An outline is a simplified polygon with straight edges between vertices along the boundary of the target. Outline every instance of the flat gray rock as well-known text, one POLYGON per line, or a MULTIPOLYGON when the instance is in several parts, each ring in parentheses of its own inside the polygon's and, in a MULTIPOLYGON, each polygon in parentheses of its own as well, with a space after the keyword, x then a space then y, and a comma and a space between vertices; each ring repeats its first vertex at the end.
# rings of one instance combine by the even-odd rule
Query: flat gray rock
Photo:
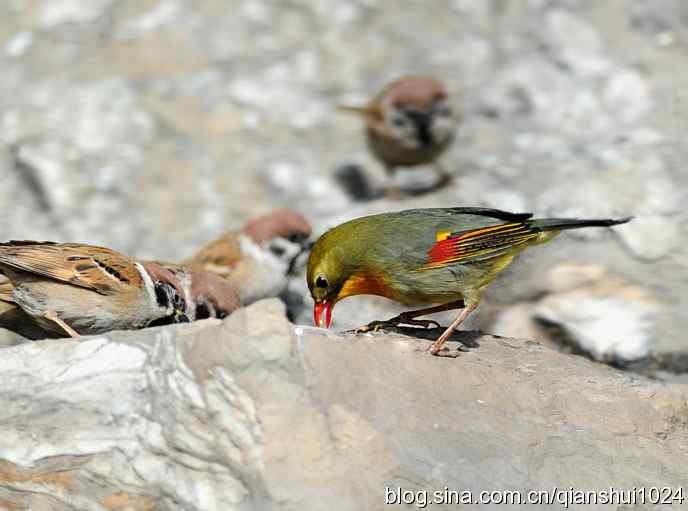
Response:
MULTIPOLYGON (((532 341, 463 333, 460 337, 480 344, 457 358, 435 358, 424 352, 430 341, 392 335, 342 335, 287 323, 281 303, 271 299, 240 310, 227 319, 73 340, 43 341, 1 349, 0 364, 0 506, 8 509, 93 510, 388 510, 385 488, 419 491, 479 491, 563 488, 594 489, 685 485, 688 460, 688 390, 685 386, 660 383, 558 352, 532 341)), ((517 509, 562 509, 559 505, 523 505, 517 509)), ((615 509, 654 509, 649 505, 615 509)), ((488 504, 480 509, 503 509, 488 504)))

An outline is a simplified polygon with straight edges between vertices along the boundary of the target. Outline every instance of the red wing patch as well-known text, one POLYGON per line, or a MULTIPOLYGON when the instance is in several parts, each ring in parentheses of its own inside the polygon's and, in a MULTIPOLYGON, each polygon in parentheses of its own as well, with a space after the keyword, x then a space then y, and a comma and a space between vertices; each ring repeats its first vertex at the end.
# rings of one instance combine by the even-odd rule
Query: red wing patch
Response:
POLYGON ((436 242, 428 251, 428 261, 420 270, 440 267, 454 263, 463 263, 486 259, 502 255, 510 249, 539 236, 539 232, 535 231, 527 224, 518 222, 465 231, 459 231, 451 233, 443 232, 438 233, 436 242))

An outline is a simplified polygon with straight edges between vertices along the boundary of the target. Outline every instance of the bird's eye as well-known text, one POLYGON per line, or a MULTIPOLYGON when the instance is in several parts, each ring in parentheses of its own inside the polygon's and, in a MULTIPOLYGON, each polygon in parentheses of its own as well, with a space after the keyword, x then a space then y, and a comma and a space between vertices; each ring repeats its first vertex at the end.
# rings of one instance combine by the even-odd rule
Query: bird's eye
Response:
POLYGON ((305 235, 302 233, 293 233, 287 237, 287 240, 293 243, 300 243, 305 239, 305 235))
POLYGON ((272 244, 269 248, 272 253, 273 254, 278 257, 280 257, 284 255, 285 251, 284 247, 278 246, 280 245, 276 245, 272 244))
POLYGON ((174 302, 175 306, 179 307, 185 304, 181 296, 175 292, 174 297, 174 302))
POLYGON ((321 288, 327 288, 328 286, 328 281, 322 276, 318 276, 316 279, 315 283, 316 287, 321 288))
POLYGON ((453 114, 452 113, 451 109, 447 106, 441 106, 436 109, 435 112, 437 115, 445 117, 449 117, 453 114))
POLYGON ((396 115, 392 117, 392 124, 397 127, 402 127, 406 125, 406 120, 403 116, 397 115, 396 115))

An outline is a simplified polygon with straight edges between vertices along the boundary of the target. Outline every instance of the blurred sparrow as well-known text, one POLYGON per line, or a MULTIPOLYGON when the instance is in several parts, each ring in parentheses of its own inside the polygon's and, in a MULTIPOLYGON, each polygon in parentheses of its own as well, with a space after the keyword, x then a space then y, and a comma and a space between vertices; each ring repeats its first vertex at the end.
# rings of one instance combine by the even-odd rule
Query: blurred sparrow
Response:
MULTIPOLYGON (((216 318, 223 319, 241 306, 238 294, 229 281, 209 272, 199 270, 193 271, 180 264, 156 261, 149 262, 160 265, 172 273, 179 283, 186 303, 185 313, 191 321, 209 318, 216 318)), ((163 324, 165 320, 160 320, 155 325, 163 324)), ((164 318, 170 323, 169 318, 164 318)))
POLYGON ((299 257, 309 246, 307 242, 311 232, 311 225, 302 215, 287 209, 279 209, 250 221, 238 232, 228 232, 218 239, 207 244, 182 264, 195 271, 206 271, 226 278, 239 295, 242 304, 246 305, 263 298, 279 296, 286 288, 288 275, 292 273, 299 257))
POLYGON ((385 167, 389 174, 393 174, 397 167, 407 167, 434 163, 440 175, 439 181, 433 188, 442 187, 450 181, 451 176, 439 166, 436 160, 452 143, 458 123, 458 117, 454 112, 450 104, 445 86, 439 81, 429 77, 419 76, 405 76, 391 83, 365 107, 341 106, 342 110, 351 111, 362 115, 366 123, 366 132, 368 145, 373 154, 385 167))
POLYGON ((195 305, 195 312, 194 316, 196 320, 210 318, 217 318, 222 319, 230 314, 241 306, 239 295, 227 280, 208 272, 202 271, 191 271, 191 280, 192 284, 191 291, 195 305))
POLYGON ((170 271, 155 263, 140 263, 111 249, 81 244, 22 241, 0 242, 0 271, 6 278, 0 298, 4 304, 14 305, 33 320, 37 326, 58 336, 101 333, 112 330, 142 328, 161 318, 172 317, 174 322, 186 321, 184 293, 178 281, 170 271))

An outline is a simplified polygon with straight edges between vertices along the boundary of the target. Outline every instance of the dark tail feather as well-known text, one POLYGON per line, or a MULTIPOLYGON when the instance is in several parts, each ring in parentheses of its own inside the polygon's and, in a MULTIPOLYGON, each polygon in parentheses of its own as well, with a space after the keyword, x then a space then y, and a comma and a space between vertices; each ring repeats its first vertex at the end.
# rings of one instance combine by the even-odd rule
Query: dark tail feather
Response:
POLYGON ((562 230, 589 227, 608 227, 626 223, 632 220, 633 217, 625 217, 627 218, 613 219, 559 219, 555 218, 549 219, 537 219, 526 222, 533 227, 542 231, 562 230))

